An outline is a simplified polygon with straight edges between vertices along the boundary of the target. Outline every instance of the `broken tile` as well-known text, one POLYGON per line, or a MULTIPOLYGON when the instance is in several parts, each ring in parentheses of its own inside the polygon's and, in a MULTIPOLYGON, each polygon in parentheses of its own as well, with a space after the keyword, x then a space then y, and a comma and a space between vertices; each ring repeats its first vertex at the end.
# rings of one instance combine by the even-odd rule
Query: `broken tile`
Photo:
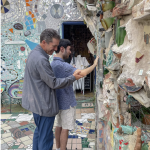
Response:
POLYGON ((29 145, 33 143, 33 141, 29 138, 31 140, 24 141, 23 144, 25 145, 29 145))
POLYGON ((93 107, 93 103, 82 103, 82 107, 93 107))
POLYGON ((10 137, 3 139, 5 143, 9 142, 10 141, 14 141, 14 138, 13 137, 10 137))
POLYGON ((9 126, 6 124, 2 124, 1 126, 2 130, 3 128, 9 126))
POLYGON ((81 109, 81 113, 95 113, 94 108, 87 108, 85 109, 81 109))
POLYGON ((76 114, 76 119, 81 119, 81 114, 76 114))
POLYGON ((1 119, 6 119, 11 118, 9 117, 13 114, 1 114, 1 119))
POLYGON ((84 123, 83 126, 86 127, 90 128, 91 127, 91 123, 84 123))
POLYGON ((3 144, 1 144, 1 150, 5 150, 10 147, 5 143, 3 144))
POLYGON ((17 148, 21 149, 19 148, 24 148, 24 146, 26 145, 22 144, 17 148))
POLYGON ((53 144, 53 150, 56 150, 56 144, 53 144))
POLYGON ((7 124, 13 128, 19 127, 20 125, 20 124, 14 121, 11 121, 7 124))
POLYGON ((27 131, 23 133, 26 135, 30 135, 34 133, 31 131, 27 131))
POLYGON ((77 142, 79 144, 81 144, 81 138, 79 139, 78 137, 77 142))
POLYGON ((81 114, 81 109, 76 109, 76 114, 81 114))
POLYGON ((75 144, 77 143, 77 139, 72 139, 72 143, 75 144))
POLYGON ((33 117, 33 115, 25 114, 20 114, 16 120, 17 122, 26 121, 30 121, 33 117))
POLYGON ((2 129, 4 130, 8 130, 12 128, 9 126, 7 126, 2 129))
POLYGON ((22 121, 24 122, 18 123, 22 126, 29 124, 30 123, 26 121, 22 121))
POLYGON ((4 133, 6 134, 2 134, 2 138, 4 139, 5 138, 11 137, 11 133, 4 133))
POLYGON ((94 139, 96 138, 96 134, 89 134, 88 133, 87 138, 94 139))
POLYGON ((10 131, 16 139, 21 138, 27 136, 22 132, 21 131, 19 128, 13 128, 11 129, 10 130, 10 131))
POLYGON ((22 142, 30 140, 31 139, 27 136, 21 138, 20 139, 22 142))
POLYGON ((71 144, 68 143, 67 146, 67 150, 71 150, 71 144))
POLYGON ((1 144, 5 143, 3 142, 5 141, 1 140, 1 144))
POLYGON ((80 144, 72 144, 72 150, 77 150, 75 149, 79 150, 82 150, 82 145, 80 144))
POLYGON ((72 143, 72 138, 69 138, 67 143, 72 143))
POLYGON ((95 121, 95 119, 86 119, 89 121, 95 121))

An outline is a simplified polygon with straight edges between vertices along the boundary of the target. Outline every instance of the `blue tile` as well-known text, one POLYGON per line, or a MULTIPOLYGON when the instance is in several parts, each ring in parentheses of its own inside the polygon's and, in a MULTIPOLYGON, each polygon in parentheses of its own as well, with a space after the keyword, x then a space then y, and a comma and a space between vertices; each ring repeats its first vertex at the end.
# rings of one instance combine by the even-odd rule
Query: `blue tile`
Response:
POLYGON ((89 132, 89 134, 95 133, 95 130, 90 129, 89 132))
POLYGON ((29 22, 27 21, 25 23, 27 27, 29 24, 29 22))
POLYGON ((27 128, 24 129, 27 131, 29 131, 29 129, 27 128))
POLYGON ((27 26, 27 30, 30 30, 31 29, 30 26, 27 26))
POLYGON ((104 127, 104 122, 102 121, 100 121, 103 127, 104 127))
POLYGON ((77 124, 82 126, 83 124, 84 123, 79 123, 77 124))
POLYGON ((21 131, 25 131, 25 129, 21 129, 21 131))
POLYGON ((25 16, 25 22, 28 18, 28 16, 25 16))
POLYGON ((80 122, 76 120, 77 125, 79 122, 80 124, 80 122))
POLYGON ((1 119, 2 122, 6 121, 6 119, 1 119))
POLYGON ((99 138, 100 143, 102 143, 103 139, 104 138, 99 138))
POLYGON ((68 138, 72 138, 72 135, 69 135, 68 138))
POLYGON ((31 27, 30 25, 31 29, 35 29, 34 28, 33 24, 31 27))
POLYGON ((32 20, 29 21, 31 26, 33 24, 33 20, 32 20))
POLYGON ((102 132, 102 130, 99 130, 99 136, 101 136, 102 132))
POLYGON ((78 136, 76 135, 72 135, 72 138, 78 138, 78 136))
POLYGON ((33 19, 30 17, 27 18, 29 21, 33 19))

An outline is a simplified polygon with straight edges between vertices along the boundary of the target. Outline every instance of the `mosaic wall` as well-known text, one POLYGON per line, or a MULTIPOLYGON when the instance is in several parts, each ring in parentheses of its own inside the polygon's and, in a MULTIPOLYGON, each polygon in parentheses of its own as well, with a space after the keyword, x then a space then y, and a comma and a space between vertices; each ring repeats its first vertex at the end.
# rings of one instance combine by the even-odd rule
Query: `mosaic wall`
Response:
MULTIPOLYGON (((1 0, 1 80, 4 82, 1 82, 1 93, 4 93, 12 98, 21 99, 22 95, 22 86, 26 61, 27 57, 30 52, 39 42, 40 33, 46 28, 52 28, 60 32, 61 23, 65 21, 81 21, 82 19, 79 12, 76 8, 76 4, 71 0, 1 0)), ((54 59, 52 55, 49 60, 51 61, 54 59)))

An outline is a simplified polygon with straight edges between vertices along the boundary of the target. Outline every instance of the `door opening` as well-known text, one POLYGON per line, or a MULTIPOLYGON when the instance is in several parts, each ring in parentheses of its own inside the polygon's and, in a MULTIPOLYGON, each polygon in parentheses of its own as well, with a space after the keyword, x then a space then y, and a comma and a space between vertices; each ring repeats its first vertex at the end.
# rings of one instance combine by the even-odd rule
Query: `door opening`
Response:
MULTIPOLYGON (((84 57, 86 58, 88 66, 93 64, 94 60, 94 59, 93 55, 89 53, 87 45, 88 41, 93 37, 90 31, 87 27, 83 22, 64 22, 62 25, 62 38, 71 40, 72 46, 72 53, 68 59, 65 61, 71 64, 75 64, 75 62, 77 59, 77 58, 81 57, 80 59, 84 57)), ((95 96, 93 95, 94 81, 94 71, 88 75, 87 76, 84 80, 84 90, 79 86, 77 87, 75 91, 76 91, 76 97, 80 97, 80 99, 85 99, 86 97, 90 97, 88 98, 95 96)), ((87 64, 83 61, 81 64, 80 62, 81 68, 78 68, 79 66, 76 66, 78 69, 84 69, 81 67, 82 65, 87 64)))

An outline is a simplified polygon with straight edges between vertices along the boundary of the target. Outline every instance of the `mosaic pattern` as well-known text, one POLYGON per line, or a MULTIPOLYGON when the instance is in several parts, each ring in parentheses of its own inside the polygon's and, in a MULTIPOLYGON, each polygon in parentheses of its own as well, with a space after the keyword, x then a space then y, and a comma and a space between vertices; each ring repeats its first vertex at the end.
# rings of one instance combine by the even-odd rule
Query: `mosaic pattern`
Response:
POLYGON ((10 7, 10 5, 8 1, 6 0, 1 0, 1 13, 7 13, 9 11, 10 7))
MULTIPOLYGON (((50 1, 52 0, 1 0, 2 7, 1 8, 1 45, 1 61, 2 59, 1 68, 1 79, 5 81, 7 86, 6 91, 7 95, 8 93, 8 88, 17 81, 23 78, 24 74, 25 66, 28 55, 32 49, 29 44, 24 41, 29 41, 35 43, 35 44, 40 42, 39 39, 40 34, 44 29, 48 28, 52 28, 58 30, 60 30, 61 22, 65 21, 74 20, 82 20, 82 19, 79 12, 76 7, 76 3, 75 3, 70 0, 50 1), (50 11, 52 7, 52 6, 56 6, 58 5, 62 7, 64 11, 62 16, 58 19, 58 17, 54 17, 50 11)), ((49 60, 50 60, 50 63, 53 59, 52 55, 49 60)), ((59 7, 58 10, 59 12, 59 7)))
POLYGON ((9 87, 8 92, 8 93, 11 98, 14 98, 21 99, 22 97, 23 81, 25 80, 22 79, 20 80, 19 80, 14 83, 9 87))
MULTIPOLYGON (((32 114, 3 114, 1 117, 1 136, 2 134, 1 143, 1 148, 2 150, 11 149, 15 149, 32 150, 32 143, 34 131, 36 127, 32 114)), ((68 140, 67 149, 74 150, 77 148, 78 150, 82 150, 82 148, 89 148, 94 149, 95 141, 95 113, 88 113, 94 108, 90 108, 86 114, 82 114, 83 110, 81 109, 77 109, 76 111, 76 115, 80 113, 81 118, 76 120, 76 127, 73 131, 69 131, 69 135, 68 140)), ((53 150, 57 149, 56 148, 56 142, 54 137, 54 143, 53 150)), ((55 134, 56 123, 56 121, 55 120, 53 130, 55 134)))
POLYGON ((3 93, 6 88, 6 83, 5 82, 1 80, 1 93, 3 93))

